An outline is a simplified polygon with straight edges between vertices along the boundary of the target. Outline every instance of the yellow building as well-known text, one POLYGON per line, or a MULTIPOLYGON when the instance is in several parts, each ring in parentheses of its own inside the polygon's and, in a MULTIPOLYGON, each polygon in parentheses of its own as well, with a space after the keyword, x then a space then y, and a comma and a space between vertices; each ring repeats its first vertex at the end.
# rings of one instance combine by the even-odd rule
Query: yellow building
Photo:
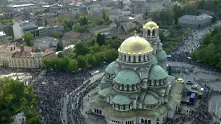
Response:
POLYGON ((1 45, 0 48, 0 65, 4 67, 21 68, 41 68, 43 63, 43 53, 41 52, 33 52, 33 49, 30 47, 24 46, 18 47, 14 44, 9 44, 11 45, 1 45))

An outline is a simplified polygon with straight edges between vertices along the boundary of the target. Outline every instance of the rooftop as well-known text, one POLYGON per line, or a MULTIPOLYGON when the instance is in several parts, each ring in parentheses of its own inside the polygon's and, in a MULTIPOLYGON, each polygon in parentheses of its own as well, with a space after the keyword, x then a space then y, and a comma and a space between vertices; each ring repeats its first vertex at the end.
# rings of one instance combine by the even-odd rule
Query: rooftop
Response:
POLYGON ((201 14, 203 15, 194 16, 196 15, 185 15, 179 18, 182 19, 195 20, 201 20, 209 18, 211 18, 213 17, 206 14, 201 14))
POLYGON ((19 23, 19 24, 24 31, 38 28, 39 27, 34 24, 34 23, 27 21, 23 21, 19 23))
POLYGON ((0 36, 5 36, 6 34, 2 31, 0 31, 0 36))

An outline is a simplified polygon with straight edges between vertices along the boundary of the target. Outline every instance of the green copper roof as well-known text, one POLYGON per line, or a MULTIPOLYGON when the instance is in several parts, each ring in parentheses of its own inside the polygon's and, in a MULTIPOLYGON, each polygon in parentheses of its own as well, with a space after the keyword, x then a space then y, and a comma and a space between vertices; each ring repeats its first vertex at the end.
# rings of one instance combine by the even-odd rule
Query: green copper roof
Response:
POLYGON ((160 66, 158 65, 156 65, 152 67, 149 75, 149 79, 152 80, 157 80, 166 78, 168 75, 166 71, 160 66))
POLYGON ((134 84, 135 84, 139 82, 140 82, 141 78, 140 80, 140 77, 134 70, 130 69, 124 69, 120 71, 114 79, 117 83, 124 84, 131 84, 129 85, 134 84))
POLYGON ((122 95, 117 95, 113 98, 113 102, 116 104, 123 105, 127 105, 131 103, 132 102, 129 97, 122 95))
POLYGON ((111 94, 112 88, 113 87, 108 87, 110 88, 106 88, 104 89, 99 91, 98 94, 101 96, 105 96, 103 97, 109 96, 110 92, 111 94))
POLYGON ((152 95, 147 93, 143 101, 143 103, 147 105, 151 104, 155 104, 159 101, 152 95))
POLYGON ((158 61, 155 55, 151 54, 152 62, 154 65, 158 64, 158 61))
POLYGON ((166 57, 167 59, 167 56, 164 50, 159 51, 157 53, 157 57, 159 61, 161 61, 165 59, 166 57))
POLYGON ((105 72, 109 73, 110 74, 115 74, 115 61, 113 61, 113 62, 109 64, 105 70, 105 72))

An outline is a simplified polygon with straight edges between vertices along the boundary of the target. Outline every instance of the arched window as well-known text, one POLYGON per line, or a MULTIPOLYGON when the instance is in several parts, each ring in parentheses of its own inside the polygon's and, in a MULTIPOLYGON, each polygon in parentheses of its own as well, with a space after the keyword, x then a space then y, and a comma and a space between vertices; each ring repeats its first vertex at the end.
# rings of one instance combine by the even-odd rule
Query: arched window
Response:
POLYGON ((148 120, 148 124, 151 124, 151 120, 148 120))
POLYGON ((128 91, 130 86, 128 85, 127 85, 127 89, 128 91))
POLYGON ((125 105, 123 105, 123 110, 125 110, 125 105))
POLYGON ((99 114, 102 114, 102 111, 100 109, 99 114))
POLYGON ((148 37, 149 36, 150 36, 151 31, 149 30, 147 30, 148 37))
POLYGON ((131 56, 129 54, 128 59, 128 61, 131 62, 131 56))
POLYGON ((126 55, 124 55, 124 61, 126 61, 126 55))
POLYGON ((145 124, 147 124, 147 120, 145 120, 145 124))
POLYGON ((152 36, 155 36, 155 30, 152 30, 152 36))
POLYGON ((139 56, 138 60, 140 63, 141 59, 141 56, 139 54, 138 58, 139 56))
POLYGON ((144 123, 144 119, 141 119, 141 123, 144 123))
POLYGON ((148 80, 148 86, 152 86, 151 81, 152 80, 148 80))
POLYGON ((136 63, 136 56, 134 56, 133 62, 136 63))

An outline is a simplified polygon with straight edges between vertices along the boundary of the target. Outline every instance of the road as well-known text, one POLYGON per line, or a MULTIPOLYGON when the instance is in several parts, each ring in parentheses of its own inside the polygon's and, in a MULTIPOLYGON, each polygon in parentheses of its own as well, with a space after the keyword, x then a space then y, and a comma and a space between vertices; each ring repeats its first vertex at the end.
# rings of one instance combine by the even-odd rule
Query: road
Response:
POLYGON ((211 26, 206 27, 202 29, 193 29, 190 35, 181 43, 183 45, 179 45, 176 49, 177 49, 175 53, 172 54, 178 54, 188 52, 192 53, 190 52, 192 52, 198 48, 200 44, 200 40, 202 39, 204 35, 208 33, 212 30, 213 30, 215 26, 221 25, 221 21, 217 21, 216 23, 211 25, 211 26))

